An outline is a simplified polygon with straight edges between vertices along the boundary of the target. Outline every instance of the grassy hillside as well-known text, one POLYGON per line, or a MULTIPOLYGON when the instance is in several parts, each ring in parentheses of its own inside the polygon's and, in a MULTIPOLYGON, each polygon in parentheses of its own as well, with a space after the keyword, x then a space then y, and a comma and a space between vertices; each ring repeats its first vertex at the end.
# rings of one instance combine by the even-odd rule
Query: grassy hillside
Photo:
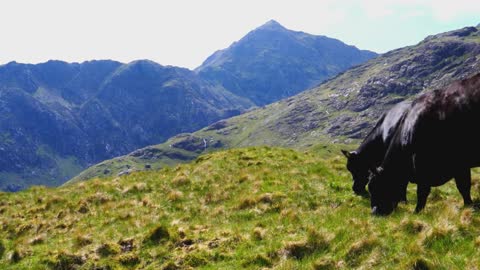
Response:
MULTIPOLYGON (((348 143, 363 138, 382 114, 394 104, 413 97, 419 93, 442 87, 456 80, 461 79, 480 73, 480 28, 468 27, 428 37, 416 45, 397 49, 379 56, 363 64, 353 68, 313 89, 236 117, 219 122, 194 133, 175 137, 162 144, 144 148, 144 152, 178 151, 183 155, 187 154, 191 158, 212 150, 246 146, 265 145, 288 147, 304 149, 321 142, 329 143, 333 141, 348 143)), ((123 159, 140 163, 161 164, 178 161, 167 155, 158 154, 151 158, 145 155, 138 157, 131 154, 115 160, 120 169, 123 159)), ((82 175, 111 175, 97 170, 98 166, 92 166, 82 175)), ((81 175, 76 179, 87 179, 81 175)), ((143 170, 142 166, 134 169, 143 170)))
MULTIPOLYGON (((353 195, 349 174, 345 169, 344 159, 321 145, 316 151, 304 152, 277 148, 257 147, 230 150, 201 156, 192 163, 155 171, 138 172, 120 177, 87 181, 55 189, 36 187, 17 193, 0 193, 0 268, 5 269, 244 269, 272 268, 277 269, 366 269, 370 268, 393 269, 475 269, 480 263, 480 216, 477 210, 462 207, 462 201, 453 183, 434 189, 424 213, 414 214, 414 186, 409 187, 409 205, 402 205, 388 218, 370 216, 369 200, 353 195), (329 158, 322 159, 326 152, 329 158)), ((473 195, 477 197, 480 190, 478 173, 474 173, 473 195)))

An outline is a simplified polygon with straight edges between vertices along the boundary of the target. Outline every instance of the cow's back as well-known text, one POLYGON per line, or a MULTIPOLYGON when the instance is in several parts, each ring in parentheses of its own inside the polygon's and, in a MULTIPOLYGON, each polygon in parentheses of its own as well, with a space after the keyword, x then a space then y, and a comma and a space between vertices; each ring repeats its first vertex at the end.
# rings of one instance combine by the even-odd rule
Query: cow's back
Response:
POLYGON ((476 154, 480 149, 480 131, 479 127, 480 121, 480 74, 469 79, 456 82, 443 89, 431 91, 420 96, 414 100, 411 110, 403 121, 402 128, 401 144, 410 148, 414 158, 421 158, 428 168, 439 172, 446 171, 453 171, 462 166, 480 166, 480 155, 476 154))

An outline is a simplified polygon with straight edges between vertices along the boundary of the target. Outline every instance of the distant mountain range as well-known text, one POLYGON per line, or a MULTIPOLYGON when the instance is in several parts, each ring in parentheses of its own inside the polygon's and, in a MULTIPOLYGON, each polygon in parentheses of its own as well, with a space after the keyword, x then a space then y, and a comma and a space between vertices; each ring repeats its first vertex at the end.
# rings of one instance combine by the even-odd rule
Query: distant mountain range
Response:
MULTIPOLYGON (((372 52, 362 51, 336 40, 288 30, 272 20, 251 33, 227 49, 216 53, 207 59, 203 65, 194 71, 170 66, 163 66, 148 60, 141 60, 125 64, 113 61, 92 61, 81 63, 69 63, 54 61, 33 65, 13 62, 0 66, 0 189, 15 191, 35 184, 50 185, 59 185, 94 163, 130 152, 141 147, 163 142, 176 134, 195 131, 219 120, 237 115, 256 105, 263 105, 297 93, 376 55, 372 52)), ((201 140, 200 144, 205 146, 208 142, 201 140)))
POLYGON ((127 155, 95 165, 76 177, 73 182, 100 176, 115 174, 129 170, 142 170, 146 168, 157 168, 194 159, 203 153, 219 149, 258 145, 268 145, 304 148, 324 142, 336 142, 351 143, 364 137, 383 112, 395 104, 424 91, 440 88, 455 80, 466 78, 480 72, 480 27, 465 27, 465 28, 427 37, 419 44, 398 49, 384 54, 363 64, 350 69, 315 88, 272 104, 229 119, 220 121, 194 133, 174 136, 163 144, 156 145, 137 150, 127 155), (208 142, 207 148, 202 142, 208 142))
POLYGON ((247 34, 244 38, 232 44, 229 48, 215 52, 199 67, 195 71, 203 78, 209 81, 223 85, 225 88, 239 96, 247 98, 260 106, 294 95, 306 89, 317 85, 323 81, 354 65, 362 63, 376 56, 375 52, 360 50, 353 46, 349 46, 338 40, 322 36, 317 36, 286 29, 277 22, 272 20, 247 34))
POLYGON ((58 185, 90 164, 125 153, 146 145, 163 141, 169 137, 181 132, 193 131, 220 119, 238 114, 253 105, 247 100, 236 96, 219 86, 215 86, 203 80, 189 70, 172 67, 165 67, 150 61, 137 61, 127 64, 110 61, 96 61, 79 64, 71 64, 57 61, 50 61, 44 64, 30 65, 11 63, 0 67, 0 188, 14 190, 32 184, 58 185))

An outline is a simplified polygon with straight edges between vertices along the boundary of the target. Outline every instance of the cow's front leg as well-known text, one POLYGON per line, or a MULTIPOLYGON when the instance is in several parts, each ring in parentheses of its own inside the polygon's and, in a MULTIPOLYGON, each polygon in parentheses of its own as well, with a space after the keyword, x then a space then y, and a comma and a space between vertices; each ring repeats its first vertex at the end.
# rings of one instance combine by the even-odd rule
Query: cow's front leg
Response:
POLYGON ((469 168, 467 169, 462 171, 458 174, 455 177, 455 181, 457 188, 461 194, 463 198, 465 206, 474 204, 473 203, 470 193, 471 189, 471 173, 469 168))
POLYGON ((406 183, 402 183, 401 187, 400 196, 400 202, 408 203, 407 202, 407 191, 408 181, 404 182, 406 183))
POLYGON ((420 185, 417 185, 417 203, 416 207, 415 212, 418 213, 424 208, 426 204, 427 198, 431 190, 431 188, 430 186, 422 185, 418 184, 420 185))

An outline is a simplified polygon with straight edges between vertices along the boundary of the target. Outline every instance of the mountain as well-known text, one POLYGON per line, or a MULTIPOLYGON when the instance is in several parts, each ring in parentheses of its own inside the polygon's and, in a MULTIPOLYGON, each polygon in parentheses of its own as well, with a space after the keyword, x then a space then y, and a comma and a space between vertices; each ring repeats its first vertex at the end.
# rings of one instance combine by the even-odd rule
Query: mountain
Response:
POLYGON ((189 70, 175 67, 166 67, 147 60, 124 64, 112 61, 94 61, 81 63, 69 63, 54 61, 36 65, 12 63, 0 66, 0 190, 17 190, 33 184, 59 185, 93 163, 127 153, 143 146, 161 142, 180 132, 191 132, 220 119, 236 115, 253 105, 250 101, 236 96, 222 88, 205 81, 189 70))
POLYGON ((148 168, 158 168, 195 159, 201 153, 221 149, 245 146, 260 145, 284 146, 303 149, 324 142, 336 142, 353 143, 364 137, 383 112, 398 102, 412 97, 419 93, 442 87, 453 81, 469 77, 480 72, 480 28, 467 27, 465 28, 428 37, 418 44, 391 51, 343 73, 317 87, 294 96, 230 119, 223 120, 194 133, 175 136, 163 144, 156 145, 137 150, 129 154, 91 167, 70 181, 79 181, 98 176, 106 176, 132 170, 143 170, 146 164, 148 168))
MULTIPOLYGON (((59 188, 34 187, 18 193, 0 193, 0 268, 5 270, 22 269, 297 269, 474 269, 480 265, 480 216, 474 207, 463 207, 461 197, 453 183, 434 189, 425 210, 420 214, 414 214, 415 186, 410 184, 408 194, 409 204, 400 203, 395 213, 386 218, 371 217, 369 200, 355 195, 351 189, 351 175, 346 169, 344 157, 336 155, 326 159, 319 149, 300 152, 288 149, 261 147, 241 148, 201 156, 195 162, 157 171, 139 172, 124 176, 93 180, 59 188)), ((472 176, 477 180, 480 176, 475 169, 472 176)))
MULTIPOLYGON (((81 63, 70 63, 55 61, 34 65, 13 62, 0 67, 0 166, 0 190, 18 190, 33 184, 58 185, 89 166, 103 160, 128 153, 141 147, 163 142, 175 134, 195 131, 221 119, 237 115, 256 104, 262 105, 302 91, 354 65, 376 56, 373 52, 361 51, 334 39, 287 30, 275 21, 271 21, 250 33, 227 49, 217 52, 206 60, 204 64, 194 71, 170 66, 163 66, 148 60, 140 60, 125 64, 113 61, 93 61, 81 63)), ((208 143, 200 140, 199 144, 204 146, 208 143)))
POLYGON ((195 70, 202 78, 222 85, 227 89, 237 95, 250 99, 257 105, 261 106, 296 94, 306 89, 317 85, 323 81, 353 66, 364 62, 376 56, 374 52, 360 50, 353 46, 349 46, 338 40, 322 36, 317 36, 286 29, 277 22, 272 20, 252 31, 240 40, 232 44, 229 48, 215 52, 199 67, 195 70))

